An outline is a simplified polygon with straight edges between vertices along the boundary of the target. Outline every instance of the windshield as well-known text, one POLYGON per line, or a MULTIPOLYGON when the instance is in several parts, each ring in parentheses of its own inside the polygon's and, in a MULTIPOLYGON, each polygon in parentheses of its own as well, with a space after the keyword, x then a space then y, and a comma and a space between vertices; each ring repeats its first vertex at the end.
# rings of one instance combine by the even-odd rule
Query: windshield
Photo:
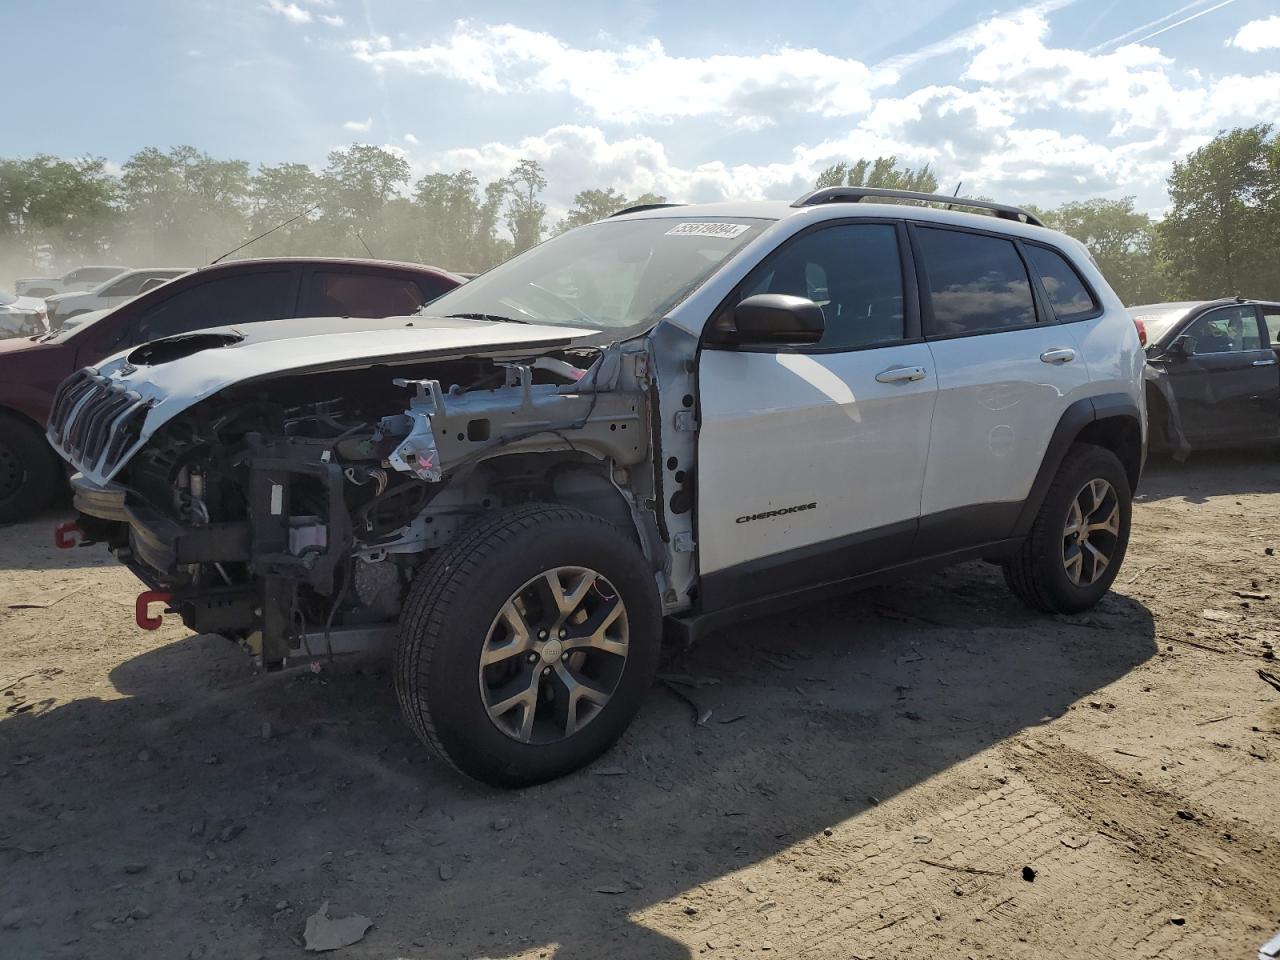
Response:
POLYGON ((682 300, 772 221, 740 218, 663 218, 600 222, 568 231, 497 267, 433 301, 427 309, 432 316, 470 316, 596 329, 621 329, 653 322, 682 300))
POLYGON ((16 302, 17 298, 14 294, 6 290, 0 288, 0 306, 8 305, 16 302))

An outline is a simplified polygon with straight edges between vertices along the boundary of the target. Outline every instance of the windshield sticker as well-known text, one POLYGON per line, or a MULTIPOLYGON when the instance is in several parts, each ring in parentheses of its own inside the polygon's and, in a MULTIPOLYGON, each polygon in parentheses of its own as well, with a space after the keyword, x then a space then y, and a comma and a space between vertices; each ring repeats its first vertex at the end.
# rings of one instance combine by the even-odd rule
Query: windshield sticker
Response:
POLYGON ((679 224, 667 231, 665 235, 711 237, 729 239, 735 238, 750 229, 749 225, 729 223, 701 222, 685 222, 679 224))

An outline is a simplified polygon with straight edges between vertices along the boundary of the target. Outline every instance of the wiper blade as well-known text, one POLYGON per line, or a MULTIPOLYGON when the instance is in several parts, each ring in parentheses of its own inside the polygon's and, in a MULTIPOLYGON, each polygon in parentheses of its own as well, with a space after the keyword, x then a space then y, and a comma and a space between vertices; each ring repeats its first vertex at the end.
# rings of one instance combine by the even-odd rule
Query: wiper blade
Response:
POLYGON ((494 322, 503 322, 523 324, 528 324, 531 322, 526 320, 488 313, 467 312, 448 315, 445 318, 456 318, 480 320, 494 322))

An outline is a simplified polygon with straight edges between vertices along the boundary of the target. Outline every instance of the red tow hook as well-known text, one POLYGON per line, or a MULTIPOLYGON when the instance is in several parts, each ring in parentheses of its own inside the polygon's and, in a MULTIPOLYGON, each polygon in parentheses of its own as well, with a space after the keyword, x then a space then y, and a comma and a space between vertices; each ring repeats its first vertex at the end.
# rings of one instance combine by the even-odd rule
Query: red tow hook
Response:
POLYGON ((149 613, 149 606, 153 603, 163 603, 168 604, 171 600, 171 594, 163 591, 146 591, 138 595, 135 604, 135 617, 137 625, 141 628, 147 630, 154 630, 160 627, 163 621, 163 615, 152 617, 149 613))
POLYGON ((75 547, 84 536, 84 532, 75 521, 66 521, 55 527, 54 536, 54 545, 60 549, 69 549, 75 547))

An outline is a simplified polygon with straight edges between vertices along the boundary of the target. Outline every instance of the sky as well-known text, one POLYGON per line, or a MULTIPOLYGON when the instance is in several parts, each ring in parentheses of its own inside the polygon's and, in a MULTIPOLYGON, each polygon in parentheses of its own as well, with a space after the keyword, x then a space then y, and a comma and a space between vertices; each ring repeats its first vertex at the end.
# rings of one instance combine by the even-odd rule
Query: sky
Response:
POLYGON ((1280 0, 1044 0, 1037 2, 738 0, 561 0, 548 4, 466 0, 0 0, 6 82, 0 88, 0 156, 102 156, 117 165, 141 147, 185 144, 259 164, 302 161, 321 169, 330 150, 360 141, 402 151, 416 174, 467 167, 484 181, 504 174, 522 157, 544 165, 552 214, 568 208, 577 189, 610 186, 632 197, 651 190, 674 200, 793 199, 811 186, 817 171, 838 160, 892 154, 908 165, 931 164, 945 188, 1046 208, 1077 198, 1134 196, 1140 209, 1160 214, 1171 164, 1225 128, 1280 120, 1280 0))

